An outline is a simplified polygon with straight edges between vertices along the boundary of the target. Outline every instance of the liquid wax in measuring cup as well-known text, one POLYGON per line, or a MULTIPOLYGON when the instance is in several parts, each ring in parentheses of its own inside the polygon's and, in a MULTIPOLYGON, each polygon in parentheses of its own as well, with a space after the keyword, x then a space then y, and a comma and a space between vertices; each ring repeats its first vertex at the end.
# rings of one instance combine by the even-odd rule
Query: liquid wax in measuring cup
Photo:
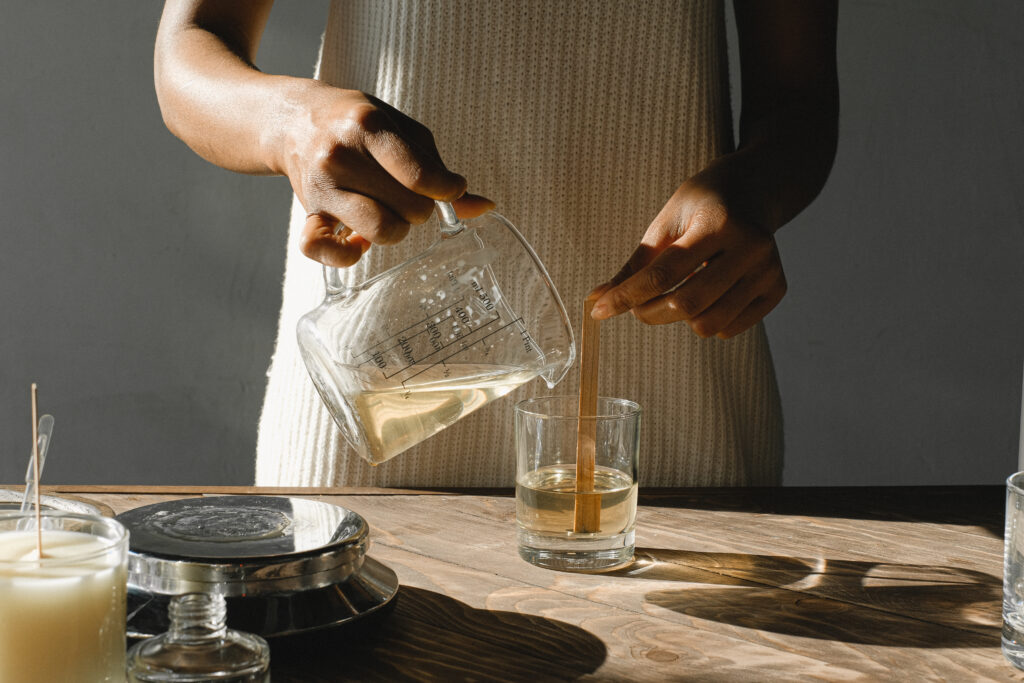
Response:
MULTIPOLYGON (((460 378, 450 382, 440 382, 412 390, 393 388, 367 391, 354 395, 354 405, 364 428, 372 462, 383 462, 445 428, 494 399, 503 396, 537 376, 535 372, 514 367, 477 365, 469 367, 455 367, 454 374, 460 378)), ((436 366, 429 370, 436 371, 440 368, 436 366)))
POLYGON ((363 457, 373 464, 382 463, 538 375, 553 387, 573 363, 575 349, 566 312, 542 264, 516 229, 494 213, 461 223, 441 223, 441 237, 422 253, 360 284, 344 288, 337 273, 325 269, 328 294, 324 302, 300 320, 298 334, 303 358, 318 391, 347 441, 363 457))

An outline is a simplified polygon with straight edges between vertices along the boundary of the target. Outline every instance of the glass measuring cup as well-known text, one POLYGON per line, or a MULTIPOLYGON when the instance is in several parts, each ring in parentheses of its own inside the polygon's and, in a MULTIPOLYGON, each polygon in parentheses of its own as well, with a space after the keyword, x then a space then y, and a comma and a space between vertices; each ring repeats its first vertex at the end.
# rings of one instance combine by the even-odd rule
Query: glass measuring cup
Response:
POLYGON ((382 463, 533 378, 542 377, 550 388, 563 378, 575 359, 575 341, 565 308, 543 264, 518 230, 508 220, 493 212, 462 222, 448 203, 437 202, 438 213, 422 230, 437 225, 440 236, 425 251, 355 286, 345 287, 337 270, 325 266, 326 297, 322 304, 301 318, 297 327, 300 351, 314 385, 346 440, 363 458, 374 464, 382 463))

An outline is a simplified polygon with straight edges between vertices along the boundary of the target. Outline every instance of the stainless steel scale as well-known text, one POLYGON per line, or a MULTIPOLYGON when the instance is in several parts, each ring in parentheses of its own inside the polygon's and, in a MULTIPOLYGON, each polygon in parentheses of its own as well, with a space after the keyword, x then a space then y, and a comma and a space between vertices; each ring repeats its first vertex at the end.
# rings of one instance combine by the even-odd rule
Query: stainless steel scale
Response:
POLYGON ((228 496, 174 500, 138 508, 116 516, 129 530, 128 633, 130 637, 149 637, 168 630, 167 606, 173 596, 200 592, 226 597, 228 628, 268 637, 284 636, 343 624, 380 610, 393 599, 399 586, 395 572, 366 555, 369 544, 368 526, 361 516, 345 508, 314 500, 260 496, 228 496))

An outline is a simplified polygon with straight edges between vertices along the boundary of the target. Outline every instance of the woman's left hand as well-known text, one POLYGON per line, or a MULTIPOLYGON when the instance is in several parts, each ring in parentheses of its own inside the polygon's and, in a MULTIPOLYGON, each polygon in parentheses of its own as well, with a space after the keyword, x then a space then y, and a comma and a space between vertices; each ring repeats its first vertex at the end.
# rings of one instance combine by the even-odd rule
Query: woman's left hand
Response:
POLYGON ((605 319, 631 310, 642 323, 663 324, 685 320, 699 336, 732 337, 753 326, 778 304, 786 292, 786 281, 773 233, 803 210, 821 190, 829 173, 837 145, 839 97, 835 47, 838 8, 836 0, 734 0, 741 66, 742 104, 738 150, 717 159, 681 185, 650 225, 639 246, 619 273, 608 283, 597 288, 594 318, 605 319))
POLYGON ((786 293, 786 279, 772 231, 748 219, 725 199, 725 193, 716 188, 722 181, 722 165, 717 164, 684 183, 674 194, 648 228, 639 247, 611 281, 594 290, 603 293, 595 304, 594 318, 604 319, 629 311, 642 322, 653 325, 685 321, 699 336, 729 338, 752 327, 777 305, 786 293))

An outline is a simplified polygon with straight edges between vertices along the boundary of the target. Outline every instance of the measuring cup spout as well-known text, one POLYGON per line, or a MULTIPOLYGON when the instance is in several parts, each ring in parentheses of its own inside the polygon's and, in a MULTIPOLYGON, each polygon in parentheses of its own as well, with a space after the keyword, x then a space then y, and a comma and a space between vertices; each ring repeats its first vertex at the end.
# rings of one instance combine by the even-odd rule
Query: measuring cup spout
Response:
POLYGON ((576 354, 576 347, 572 330, 570 325, 566 325, 565 332, 568 336, 568 343, 563 358, 558 362, 549 363, 539 375, 545 382, 549 389, 553 389, 566 375, 575 362, 576 354))
POLYGON ((560 368, 554 368, 540 375, 547 385, 548 389, 552 389, 564 378, 568 371, 568 367, 560 368))

